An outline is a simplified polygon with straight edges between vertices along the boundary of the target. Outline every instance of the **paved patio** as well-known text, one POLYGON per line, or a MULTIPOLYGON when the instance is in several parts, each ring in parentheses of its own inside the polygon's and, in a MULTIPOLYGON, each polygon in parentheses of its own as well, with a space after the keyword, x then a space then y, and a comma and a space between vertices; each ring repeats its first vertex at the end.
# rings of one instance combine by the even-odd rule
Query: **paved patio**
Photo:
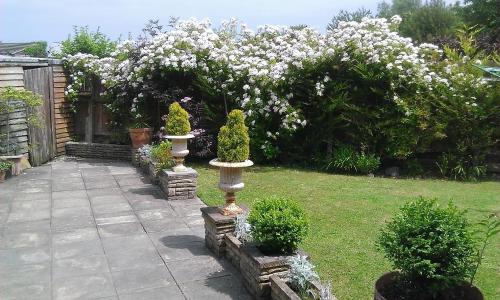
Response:
POLYGON ((25 174, 11 179, 0 186, 0 299, 170 299, 250 299, 234 269, 227 262, 214 258, 204 244, 204 230, 200 209, 204 204, 200 201, 166 201, 158 187, 149 183, 139 171, 128 163, 84 159, 62 158, 40 167, 26 170, 25 174))

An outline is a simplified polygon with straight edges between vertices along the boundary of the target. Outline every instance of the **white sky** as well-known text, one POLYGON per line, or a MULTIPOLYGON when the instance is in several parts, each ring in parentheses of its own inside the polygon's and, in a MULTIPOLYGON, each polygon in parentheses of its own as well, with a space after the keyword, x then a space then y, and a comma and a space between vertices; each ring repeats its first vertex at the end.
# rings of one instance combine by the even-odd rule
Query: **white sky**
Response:
POLYGON ((100 26, 101 31, 114 39, 120 36, 127 38, 128 34, 137 35, 149 19, 160 19, 161 23, 166 24, 170 16, 185 18, 195 17, 200 18, 209 17, 214 25, 219 25, 220 21, 234 17, 243 21, 253 28, 263 24, 292 25, 307 24, 323 31, 333 15, 342 9, 347 10, 354 10, 360 7, 365 7, 375 13, 378 1, 368 0, 257 0, 250 1, 224 0, 122 0, 0 0, 0 42, 25 42, 39 40, 45 40, 51 43, 63 40, 73 31, 73 25, 83 26, 88 25, 92 30, 100 26))

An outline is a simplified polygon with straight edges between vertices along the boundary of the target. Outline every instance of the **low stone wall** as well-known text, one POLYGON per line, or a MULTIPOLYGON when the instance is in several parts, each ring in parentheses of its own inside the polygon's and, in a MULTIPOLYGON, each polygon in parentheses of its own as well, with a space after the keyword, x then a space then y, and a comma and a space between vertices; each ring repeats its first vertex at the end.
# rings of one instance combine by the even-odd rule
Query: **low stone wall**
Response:
POLYGON ((71 156, 89 158, 111 159, 120 160, 132 160, 132 149, 129 145, 106 144, 93 143, 89 144, 88 143, 72 142, 67 142, 65 146, 66 148, 66 155, 71 156))
POLYGON ((276 300, 301 300, 301 298, 289 287, 287 283, 278 276, 276 275, 272 275, 271 277, 270 275, 271 295, 271 299, 276 300))
POLYGON ((198 173, 192 168, 188 168, 186 172, 174 172, 170 170, 163 170, 159 172, 159 178, 160 186, 167 196, 167 200, 187 200, 196 198, 196 190, 198 173))

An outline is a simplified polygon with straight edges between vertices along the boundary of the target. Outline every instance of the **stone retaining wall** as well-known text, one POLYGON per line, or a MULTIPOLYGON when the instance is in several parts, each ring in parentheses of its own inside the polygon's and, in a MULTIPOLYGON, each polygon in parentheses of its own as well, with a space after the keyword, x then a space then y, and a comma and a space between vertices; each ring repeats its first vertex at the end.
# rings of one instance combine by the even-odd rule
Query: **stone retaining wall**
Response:
POLYGON ((132 149, 129 145, 106 144, 93 143, 67 142, 65 146, 66 148, 66 155, 71 156, 89 158, 109 159, 122 160, 126 160, 130 161, 132 157, 132 149))
POLYGON ((197 178, 198 174, 193 168, 189 168, 184 172, 174 172, 170 170, 164 170, 160 171, 159 176, 160 186, 167 196, 167 200, 187 200, 196 198, 196 194, 197 178))

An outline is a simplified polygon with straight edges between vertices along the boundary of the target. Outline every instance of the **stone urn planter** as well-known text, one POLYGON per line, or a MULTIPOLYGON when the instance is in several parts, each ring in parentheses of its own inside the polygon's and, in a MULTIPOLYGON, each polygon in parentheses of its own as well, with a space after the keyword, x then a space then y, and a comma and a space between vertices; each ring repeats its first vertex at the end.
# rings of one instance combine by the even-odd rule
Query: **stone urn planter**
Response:
POLYGON ((175 172, 184 172, 188 170, 184 165, 184 157, 188 155, 189 151, 187 147, 187 143, 188 139, 194 138, 194 135, 190 134, 185 135, 167 135, 166 138, 172 141, 172 149, 171 153, 175 161, 175 166, 171 169, 175 172))
MULTIPOLYGON (((450 296, 442 299, 444 300, 448 300, 457 299, 453 295, 460 295, 459 299, 464 300, 484 300, 483 296, 479 289, 471 285, 466 284, 461 286, 456 287, 452 290, 450 290, 450 296)), ((383 292, 389 286, 393 285, 395 280, 399 273, 397 272, 391 272, 385 274, 378 279, 375 284, 374 300, 398 300, 393 298, 385 296, 383 292)), ((447 294, 445 291, 445 295, 447 294)))
POLYGON ((0 157, 0 159, 7 161, 10 161, 12 164, 11 172, 12 176, 17 176, 21 174, 23 169, 22 166, 22 159, 25 158, 25 155, 21 155, 23 154, 19 155, 3 156, 0 157))
POLYGON ((131 139, 132 143, 132 148, 137 149, 141 147, 146 144, 150 144, 151 143, 152 135, 152 129, 150 128, 129 128, 129 135, 131 139))
POLYGON ((208 163, 211 165, 219 168, 220 172, 219 184, 218 185, 219 189, 225 192, 226 203, 221 209, 221 213, 226 216, 231 215, 236 215, 242 213, 243 211, 236 203, 236 198, 235 193, 243 189, 244 188, 244 184, 242 180, 242 174, 244 168, 252 166, 253 162, 249 160, 245 160, 244 162, 222 162, 217 159, 213 159, 208 163))

